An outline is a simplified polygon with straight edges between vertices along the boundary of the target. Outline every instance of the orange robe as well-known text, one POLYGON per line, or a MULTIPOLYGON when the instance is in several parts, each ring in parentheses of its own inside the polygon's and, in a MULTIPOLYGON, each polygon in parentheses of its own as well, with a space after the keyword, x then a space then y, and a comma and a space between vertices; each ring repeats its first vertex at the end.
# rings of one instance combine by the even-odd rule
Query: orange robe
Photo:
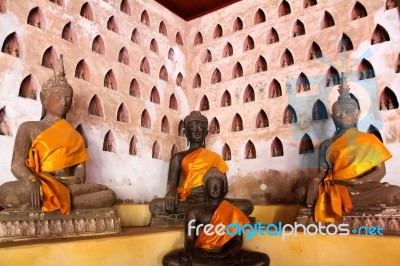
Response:
POLYGON ((207 171, 213 167, 217 167, 221 173, 225 173, 228 169, 227 165, 221 156, 211 151, 204 148, 200 148, 196 150, 191 152, 184 157, 181 164, 182 174, 183 178, 182 185, 177 188, 177 191, 180 196, 180 201, 185 201, 190 194, 191 189, 203 185, 203 178, 207 171))
POLYGON ((376 138, 373 134, 361 132, 354 129, 350 129, 331 144, 326 153, 326 159, 331 165, 327 176, 319 186, 319 192, 315 208, 315 222, 331 222, 340 221, 342 217, 342 207, 348 213, 353 207, 348 190, 346 186, 330 184, 330 180, 342 180, 355 178, 365 173, 381 163, 387 160, 391 157, 390 153, 378 138, 376 138))
POLYGON ((26 164, 33 174, 38 177, 41 183, 41 187, 43 194, 42 211, 48 212, 60 209, 62 214, 69 214, 71 207, 71 202, 69 190, 66 186, 49 175, 42 172, 51 172, 73 166, 89 159, 89 156, 86 150, 84 141, 82 137, 66 120, 62 119, 51 126, 36 137, 31 146, 26 164))
MULTIPOLYGON (((250 222, 246 215, 237 207, 225 200, 223 200, 218 207, 214 213, 210 222, 210 224, 214 225, 214 229, 218 224, 222 224, 226 226, 236 223, 236 222, 242 226, 245 224, 249 224, 250 222)), ((223 246, 231 239, 236 235, 230 235, 226 233, 221 236, 215 233, 209 236, 202 231, 196 239, 195 243, 195 247, 206 249, 215 249, 219 248, 223 246)))

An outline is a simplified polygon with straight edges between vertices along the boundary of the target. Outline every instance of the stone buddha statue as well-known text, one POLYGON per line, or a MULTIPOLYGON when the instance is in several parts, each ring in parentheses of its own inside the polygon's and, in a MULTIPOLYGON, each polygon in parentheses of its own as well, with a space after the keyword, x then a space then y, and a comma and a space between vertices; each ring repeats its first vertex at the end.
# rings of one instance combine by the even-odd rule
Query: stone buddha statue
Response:
POLYGON ((237 266, 242 265, 246 266, 259 265, 269 265, 270 260, 268 255, 259 252, 245 251, 241 249, 243 240, 241 235, 235 234, 217 234, 217 229, 220 224, 225 225, 237 223, 242 226, 250 223, 246 215, 240 209, 224 199, 228 191, 228 185, 226 175, 218 170, 218 168, 212 167, 206 174, 204 178, 204 191, 205 202, 188 210, 185 222, 185 236, 184 249, 171 252, 163 257, 163 265, 167 266, 178 265, 233 265, 237 266), (213 229, 208 230, 215 234, 209 235, 196 229, 198 224, 206 225, 213 225, 213 229))
MULTIPOLYGON (((168 172, 167 191, 165 198, 154 199, 150 204, 150 209, 152 216, 152 225, 163 225, 157 223, 153 218, 163 216, 168 216, 180 217, 181 222, 183 222, 187 207, 204 202, 204 192, 203 179, 206 172, 213 167, 217 167, 224 175, 227 171, 228 167, 223 158, 218 154, 205 148, 205 139, 208 133, 208 119, 198 111, 192 111, 184 120, 184 133, 189 143, 189 149, 175 154, 171 158, 168 172)), ((243 199, 227 199, 243 210, 246 215, 250 215, 254 207, 251 201, 243 199)))
POLYGON ((358 103, 349 93, 350 89, 343 77, 339 86, 340 95, 332 108, 332 117, 336 127, 333 137, 321 142, 319 153, 319 174, 311 180, 308 186, 306 201, 308 207, 314 206, 314 218, 316 222, 333 222, 342 220, 342 210, 348 213, 354 210, 367 210, 373 208, 381 208, 400 204, 400 187, 380 182, 386 173, 385 162, 392 156, 383 144, 375 135, 358 131, 357 126, 360 114, 360 107, 358 103))
POLYGON ((56 66, 54 75, 43 84, 40 94, 42 106, 42 117, 40 121, 30 121, 22 123, 17 131, 11 165, 11 170, 17 181, 6 182, 0 186, 0 206, 9 210, 40 210, 44 212, 50 212, 58 210, 63 214, 69 214, 72 209, 85 209, 107 207, 111 207, 116 199, 115 193, 104 185, 96 184, 84 184, 86 178, 85 163, 89 158, 83 137, 65 119, 72 103, 73 89, 65 77, 62 55, 56 66))

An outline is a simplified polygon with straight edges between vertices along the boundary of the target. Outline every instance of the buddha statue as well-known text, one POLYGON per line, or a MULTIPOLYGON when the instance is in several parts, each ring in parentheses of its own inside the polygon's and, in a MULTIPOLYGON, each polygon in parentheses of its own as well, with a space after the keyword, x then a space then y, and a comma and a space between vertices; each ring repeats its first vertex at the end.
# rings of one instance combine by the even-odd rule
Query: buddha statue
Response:
POLYGON ((216 232, 219 224, 225 225, 237 223, 242 226, 250 223, 246 215, 240 209, 224 199, 228 191, 228 185, 226 175, 213 166, 206 174, 204 178, 204 192, 205 202, 188 210, 185 222, 185 236, 184 249, 171 252, 163 258, 163 266, 184 265, 233 265, 237 266, 242 265, 246 266, 259 265, 269 265, 270 260, 267 254, 251 251, 245 251, 241 249, 243 238, 237 234, 229 234, 218 235, 216 232), (214 230, 209 230, 215 234, 209 235, 205 234, 204 231, 197 232, 196 226, 200 224, 205 225, 213 225, 214 230))
MULTIPOLYGON (((217 167, 222 173, 227 173, 228 167, 223 158, 218 154, 205 148, 205 139, 208 133, 208 119, 198 111, 192 111, 184 120, 184 133, 189 143, 189 149, 175 154, 171 158, 168 172, 167 191, 165 198, 161 198, 155 199, 150 202, 150 210, 152 214, 152 219, 159 216, 181 216, 181 222, 185 215, 187 208, 204 202, 204 190, 203 181, 205 173, 213 167, 217 167)), ((246 215, 250 215, 254 207, 251 201, 243 199, 227 199, 243 210, 246 215)))
POLYGON ((351 97, 347 83, 342 76, 339 88, 340 95, 332 108, 332 117, 336 127, 333 137, 321 142, 319 153, 319 172, 308 185, 306 201, 308 207, 314 206, 314 221, 319 222, 334 222, 342 220, 342 210, 348 213, 354 210, 367 210, 373 208, 378 208, 400 205, 400 187, 380 182, 386 173, 385 163, 392 155, 375 135, 358 131, 357 126, 360 114, 360 107, 357 101, 351 97))
POLYGON ((0 186, 0 206, 9 210, 40 210, 44 212, 50 212, 58 210, 63 214, 68 215, 72 209, 84 209, 110 207, 114 204, 116 197, 115 193, 104 185, 96 184, 84 184, 86 178, 85 163, 90 157, 86 149, 84 140, 77 130, 68 123, 65 118, 72 104, 73 90, 65 77, 62 56, 58 62, 53 76, 43 84, 40 97, 43 108, 41 121, 30 121, 22 123, 18 129, 15 141, 11 165, 11 170, 17 181, 6 182, 0 186))

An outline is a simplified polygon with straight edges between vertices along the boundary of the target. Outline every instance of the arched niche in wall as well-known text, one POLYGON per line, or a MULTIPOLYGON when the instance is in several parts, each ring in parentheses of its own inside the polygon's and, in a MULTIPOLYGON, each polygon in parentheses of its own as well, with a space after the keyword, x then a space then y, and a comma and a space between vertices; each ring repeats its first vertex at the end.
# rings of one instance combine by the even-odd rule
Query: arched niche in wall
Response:
POLYGON ((298 19, 297 19, 293 25, 292 32, 293 37, 295 37, 300 36, 305 34, 305 28, 303 23, 298 19))
POLYGON ((291 9, 289 3, 285 0, 281 2, 278 8, 278 17, 281 17, 287 15, 291 13, 291 9))
POLYGON ((17 33, 16 32, 12 32, 14 33, 9 34, 5 39, 2 46, 2 52, 14 56, 18 58, 22 58, 22 45, 19 37, 17 33))
POLYGON ((168 52, 168 59, 172 61, 175 61, 175 53, 173 48, 170 48, 168 52))
POLYGON ((223 50, 223 55, 221 56, 225 57, 232 56, 233 54, 233 49, 232 45, 228 42, 225 46, 223 50))
POLYGON ((171 149, 171 157, 177 153, 179 152, 179 150, 177 146, 175 145, 177 144, 174 144, 171 149))
POLYGON ((153 38, 151 41, 150 46, 150 50, 155 53, 158 54, 159 54, 159 50, 157 41, 153 38))
POLYGON ((165 36, 167 37, 168 33, 167 32, 167 28, 164 22, 165 21, 161 21, 159 27, 159 33, 160 33, 165 36))
POLYGON ((368 60, 364 59, 363 59, 359 65, 358 68, 358 79, 361 80, 373 78, 375 78, 375 74, 374 69, 370 62, 368 60))
POLYGON ((208 49, 206 49, 205 53, 204 51, 203 60, 202 59, 203 63, 211 62, 212 60, 212 55, 210 50, 208 49))
POLYGON ((193 88, 197 88, 201 87, 201 76, 197 73, 194 78, 193 81, 193 88))
POLYGON ((268 118, 264 110, 260 110, 256 118, 255 124, 255 128, 262 128, 269 127, 269 123, 268 118))
POLYGON ((107 29, 116 33, 119 34, 119 27, 116 19, 115 16, 112 16, 108 19, 107 24, 107 29))
POLYGON ((281 140, 277 137, 275 137, 271 144, 271 157, 277 157, 282 156, 284 155, 283 146, 281 140))
POLYGON ((203 37, 201 33, 199 32, 198 31, 194 38, 194 43, 195 47, 197 45, 199 45, 203 43, 203 37))
POLYGON ((75 70, 75 77, 90 82, 90 70, 88 65, 84 59, 81 59, 78 63, 75 70))
POLYGON ((116 140, 114 136, 114 135, 110 129, 106 134, 104 138, 103 145, 103 151, 111 152, 116 153, 116 140))
POLYGON ((127 123, 129 123, 130 119, 129 116, 129 112, 127 106, 123 103, 122 102, 117 111, 117 121, 127 123))
POLYGON ((179 136, 183 137, 184 135, 184 122, 185 121, 181 120, 178 125, 178 136, 179 136))
POLYGON ((269 98, 274 98, 282 96, 282 91, 280 83, 275 79, 273 79, 270 84, 269 87, 269 98))
POLYGON ((104 117, 104 115, 102 103, 100 99, 97 95, 94 95, 91 99, 89 103, 88 110, 89 115, 92 115, 100 117, 104 117))
POLYGON ((174 110, 178 110, 178 102, 176 97, 174 93, 172 93, 169 100, 169 108, 174 110))
POLYGON ((219 106, 224 107, 231 106, 231 103, 232 101, 230 93, 226 90, 225 91, 222 95, 221 100, 221 105, 219 106))
POLYGON ((211 80, 211 84, 215 84, 221 82, 222 78, 220 70, 217 67, 213 72, 211 80))
POLYGON ((267 63, 264 57, 260 55, 257 59, 255 65, 255 73, 266 71, 267 71, 267 63))
POLYGON ((332 16, 328 11, 324 11, 322 18, 320 22, 320 29, 325 29, 334 26, 335 24, 334 20, 332 16))
POLYGON ((77 42, 76 41, 77 36, 75 27, 73 23, 72 22, 68 22, 64 27, 62 33, 62 37, 63 39, 73 43, 77 42))
POLYGON ((105 53, 105 47, 103 39, 101 36, 102 35, 97 35, 94 39, 92 45, 92 51, 102 55, 106 54, 105 53))
POLYGON ((240 77, 244 76, 243 75, 243 69, 240 63, 238 61, 234 66, 232 72, 232 78, 234 79, 240 77))
POLYGON ((87 2, 83 4, 80 12, 80 15, 85 18, 91 21, 95 20, 94 19, 94 15, 91 5, 87 2))
POLYGON ((18 96, 20 97, 27 98, 31 99, 36 100, 40 89, 38 82, 32 74, 30 74, 22 80, 20 87, 19 94, 18 96))
POLYGON ((210 106, 209 105, 209 101, 206 95, 204 95, 201 100, 200 103, 200 111, 204 111, 209 110, 210 106))
POLYGON ((296 113, 294 109, 291 105, 288 105, 285 109, 283 113, 283 124, 290 124, 297 123, 297 117, 296 113))
POLYGON ((132 79, 132 80, 130 84, 130 88, 129 93, 130 95, 135 97, 140 98, 141 93, 140 92, 140 87, 138 81, 136 79, 132 79))
POLYGON ((106 74, 104 80, 104 87, 114 90, 117 90, 117 83, 115 75, 112 69, 110 69, 106 74))
POLYGON ((400 73, 400 53, 399 53, 396 64, 395 69, 395 73, 400 73))
POLYGON ((176 79, 176 85, 182 87, 183 77, 183 75, 179 72, 176 79))
POLYGON ((351 20, 355 20, 361 18, 366 17, 368 14, 365 7, 361 3, 357 1, 354 5, 351 12, 351 20))
POLYGON ((313 41, 308 51, 308 59, 311 60, 322 57, 322 52, 319 46, 316 42, 313 41))
POLYGON ((339 85, 340 81, 340 76, 338 72, 335 68, 331 66, 327 71, 326 78, 326 87, 334 86, 335 85, 339 85))
POLYGON ((150 97, 150 101, 157 104, 160 104, 160 97, 157 87, 154 86, 151 91, 150 97))
POLYGON ((237 17, 234 21, 233 26, 233 32, 239 31, 243 29, 243 20, 242 22, 241 18, 237 17))
POLYGON ((233 132, 239 131, 243 131, 243 121, 241 117, 238 113, 236 113, 232 121, 231 130, 233 132))
POLYGON ((246 103, 250 102, 255 101, 255 93, 253 88, 250 84, 246 86, 243 97, 243 103, 246 103))
POLYGON ((54 67, 56 64, 58 57, 57 53, 52 45, 50 47, 46 49, 42 57, 42 61, 41 65, 47 68, 54 69, 54 67))
POLYGON ((132 33, 131 37, 131 41, 139 45, 140 45, 140 43, 141 41, 140 42, 141 37, 140 39, 140 34, 138 30, 135 28, 132 33))
POLYGON ((213 39, 216 39, 223 36, 223 32, 222 28, 220 24, 217 24, 214 30, 213 39))
POLYGON ((28 16, 27 23, 33 26, 41 29, 45 29, 45 18, 40 8, 39 7, 35 7, 30 11, 28 16))
POLYGON ((251 36, 247 36, 244 42, 243 46, 243 50, 244 52, 247 51, 254 49, 254 47, 255 47, 253 38, 251 36))
POLYGON ((310 83, 306 75, 302 72, 301 72, 298 77, 296 83, 296 92, 300 93, 302 92, 309 91, 310 89, 310 83))
POLYGON ((155 159, 160 159, 160 146, 158 142, 159 141, 155 141, 153 144, 152 149, 152 158, 155 159))
POLYGON ((374 30, 372 34, 371 41, 371 45, 372 45, 384 42, 391 40, 390 39, 389 35, 385 28, 378 24, 377 25, 374 30))
POLYGON ((160 69, 159 75, 159 79, 163 80, 167 82, 168 82, 169 78, 168 77, 168 72, 165 66, 163 65, 160 69))
POLYGON ((76 129, 80 135, 81 135, 84 140, 85 146, 87 149, 89 146, 89 142, 87 136, 87 135, 81 124, 77 124, 79 125, 76 128, 76 129))
POLYGON ((314 103, 312 110, 312 120, 315 120, 313 121, 328 119, 328 113, 326 107, 323 102, 319 99, 314 103))
POLYGON ((12 127, 11 120, 9 116, 8 108, 5 106, 0 109, 0 135, 7 136, 12 136, 12 127))
POLYGON ((138 144, 139 142, 136 136, 132 136, 131 140, 130 138, 129 151, 129 155, 131 155, 135 156, 139 154, 138 151, 138 146, 139 146, 138 144))
POLYGON ((141 117, 141 127, 151 129, 151 119, 148 111, 146 109, 142 112, 141 117))
POLYGON ((399 107, 399 103, 397 98, 395 94, 390 88, 386 87, 385 87, 383 91, 381 92, 380 97, 380 110, 389 110, 396 109, 399 107))
POLYGON ((379 131, 376 127, 371 124, 368 129, 367 132, 368 133, 375 135, 383 144, 383 139, 379 131))
POLYGON ((144 10, 141 15, 141 22, 145 25, 150 27, 150 19, 147 11, 145 10, 144 10))
POLYGON ((183 39, 180 32, 177 32, 176 35, 175 42, 180 45, 183 45, 183 39))
POLYGON ((219 134, 220 132, 220 126, 219 122, 215 116, 211 121, 209 127, 209 133, 212 134, 219 134))
POLYGON ((286 48, 281 57, 281 66, 284 67, 289 66, 294 64, 294 60, 291 52, 287 49, 286 48))
POLYGON ((306 154, 313 153, 314 151, 314 146, 311 137, 306 133, 305 133, 302 138, 299 145, 299 154, 306 154))
POLYGON ((348 51, 353 50, 353 45, 351 39, 344 33, 343 33, 341 38, 339 42, 338 49, 338 53, 344 52, 348 51))
POLYGON ((272 44, 278 42, 279 42, 279 37, 277 32, 273 26, 269 31, 267 37, 267 44, 272 44))
POLYGON ((150 65, 148 60, 147 57, 144 57, 141 62, 140 67, 140 71, 147 74, 150 74, 150 65))
POLYGON ((226 143, 225 143, 222 149, 222 157, 223 157, 225 161, 227 161, 231 160, 231 150, 230 146, 226 143))
POLYGON ((131 15, 131 13, 132 13, 130 4, 128 0, 122 0, 120 6, 120 10, 125 13, 129 15, 131 15))
POLYGON ((121 64, 122 63, 126 65, 129 65, 130 59, 128 51, 126 48, 127 47, 123 47, 120 51, 119 53, 118 60, 121 64))
POLYGON ((6 13, 8 8, 7 7, 7 1, 5 0, 0 0, 0 13, 6 13))
POLYGON ((250 140, 249 139, 245 146, 245 150, 244 157, 246 159, 255 159, 256 157, 256 150, 254 145, 252 141, 250 140))
POLYGON ((161 132, 166 133, 170 134, 168 133, 170 133, 170 128, 169 121, 167 117, 168 116, 164 116, 162 119, 161 124, 161 132))
POLYGON ((317 0, 303 0, 303 8, 308 8, 317 4, 317 0))
POLYGON ((388 10, 398 7, 398 2, 397 4, 396 0, 386 0, 385 9, 388 10))
POLYGON ((254 16, 254 25, 262 23, 266 21, 266 17, 264 12, 263 10, 259 8, 256 12, 254 16))

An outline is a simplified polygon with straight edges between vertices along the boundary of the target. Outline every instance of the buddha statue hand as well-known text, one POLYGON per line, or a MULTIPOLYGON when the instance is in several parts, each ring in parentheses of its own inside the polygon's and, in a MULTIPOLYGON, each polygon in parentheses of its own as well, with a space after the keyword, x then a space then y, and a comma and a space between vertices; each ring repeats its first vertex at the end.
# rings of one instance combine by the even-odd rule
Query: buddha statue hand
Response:
POLYGON ((366 183, 361 179, 363 178, 351 178, 353 179, 337 180, 330 180, 330 183, 337 185, 350 186, 358 185, 366 183))
POLYGON ((178 195, 176 191, 176 189, 173 189, 169 190, 165 198, 165 209, 168 211, 172 211, 177 209, 178 208, 179 200, 178 195))
POLYGON ((29 203, 29 207, 32 209, 39 209, 41 206, 41 190, 40 183, 36 176, 32 175, 30 175, 27 182, 27 187, 30 193, 29 203))
POLYGON ((182 257, 181 266, 188 266, 192 265, 192 258, 191 249, 185 250, 187 249, 185 249, 182 255, 182 257))
POLYGON ((320 181, 318 177, 317 177, 313 179, 312 179, 308 186, 307 192, 307 196, 306 201, 307 207, 313 207, 315 201, 318 195, 318 189, 320 181))
POLYGON ((59 181, 66 185, 79 184, 83 184, 83 182, 82 178, 75 176, 61 176, 63 177, 59 177, 59 181))

